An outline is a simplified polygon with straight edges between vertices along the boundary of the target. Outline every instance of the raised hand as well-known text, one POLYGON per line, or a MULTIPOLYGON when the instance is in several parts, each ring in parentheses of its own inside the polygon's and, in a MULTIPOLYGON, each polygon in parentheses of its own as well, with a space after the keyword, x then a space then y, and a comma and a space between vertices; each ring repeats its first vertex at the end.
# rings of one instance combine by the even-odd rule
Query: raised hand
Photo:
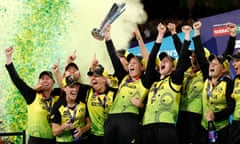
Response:
POLYGON ((60 59, 58 59, 58 62, 52 66, 52 69, 54 73, 60 72, 59 71, 60 63, 60 59))
POLYGON ((195 36, 199 36, 200 34, 200 29, 202 25, 201 21, 197 21, 193 23, 194 34, 195 36))
POLYGON ((15 49, 11 46, 5 49, 6 63, 8 64, 12 63, 12 54, 14 50, 15 49))
POLYGON ((37 91, 40 91, 42 89, 42 85, 39 80, 38 83, 35 85, 34 85, 33 89, 37 91))
POLYGON ((166 26, 161 23, 159 23, 157 27, 158 35, 156 41, 157 43, 161 43, 166 31, 166 26))
POLYGON ((171 34, 172 35, 176 34, 176 25, 173 23, 169 23, 168 22, 167 27, 171 34))
POLYGON ((200 30, 200 29, 202 25, 203 24, 199 21, 195 22, 194 21, 193 26, 194 30, 200 30))
POLYGON ((77 56, 76 55, 76 50, 74 50, 74 52, 69 56, 67 61, 69 62, 67 63, 70 63, 74 61, 75 61, 77 56))
POLYGON ((93 59, 91 65, 91 69, 94 69, 99 63, 99 62, 96 57, 96 53, 94 53, 93 59))
POLYGON ((186 25, 182 26, 182 31, 185 35, 185 40, 190 40, 190 34, 192 30, 192 27, 189 25, 186 25))
POLYGON ((111 25, 109 23, 104 31, 105 41, 110 40, 111 40, 110 29, 111 31, 111 25))
POLYGON ((229 22, 225 25, 227 26, 227 30, 228 30, 231 36, 235 37, 237 35, 236 30, 237 26, 236 28, 236 24, 229 22))
POLYGON ((142 39, 141 33, 140 32, 137 26, 136 26, 133 32, 133 34, 136 38, 137 40, 142 39))

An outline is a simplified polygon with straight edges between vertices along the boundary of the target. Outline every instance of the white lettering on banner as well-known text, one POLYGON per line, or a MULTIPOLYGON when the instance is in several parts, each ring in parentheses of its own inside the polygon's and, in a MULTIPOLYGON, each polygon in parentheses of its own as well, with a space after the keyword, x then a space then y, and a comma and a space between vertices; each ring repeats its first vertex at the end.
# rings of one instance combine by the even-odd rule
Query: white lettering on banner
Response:
POLYGON ((220 29, 218 30, 214 30, 214 33, 218 34, 221 33, 225 33, 229 31, 226 29, 220 29))
MULTIPOLYGON (((229 35, 229 31, 227 29, 226 25, 222 24, 217 24, 219 25, 214 25, 213 28, 213 35, 214 37, 221 36, 229 35)), ((240 31, 240 27, 238 24, 236 28, 237 32, 240 31)))
POLYGON ((238 48, 240 48, 240 40, 236 40, 235 43, 235 49, 238 48))
POLYGON ((224 24, 214 24, 213 27, 226 26, 226 23, 222 23, 224 24))
POLYGON ((223 27, 224 26, 220 27, 214 27, 213 30, 213 36, 216 36, 214 37, 220 36, 229 35, 229 32, 225 26, 223 27))

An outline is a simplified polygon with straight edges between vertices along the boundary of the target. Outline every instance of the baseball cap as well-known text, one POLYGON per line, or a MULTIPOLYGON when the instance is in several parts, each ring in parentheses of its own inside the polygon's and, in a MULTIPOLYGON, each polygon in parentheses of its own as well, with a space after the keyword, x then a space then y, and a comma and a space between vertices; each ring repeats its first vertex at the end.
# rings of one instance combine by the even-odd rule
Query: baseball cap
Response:
POLYGON ((81 85, 79 84, 81 83, 77 80, 73 78, 75 77, 72 75, 68 75, 70 76, 65 77, 62 82, 63 82, 63 86, 66 87, 67 86, 71 86, 75 84, 81 85))
POLYGON ((173 63, 175 67, 177 62, 175 58, 169 55, 165 52, 161 52, 159 55, 160 62, 161 61, 166 57, 173 62, 173 63))
POLYGON ((94 76, 92 75, 97 76, 102 76, 107 77, 108 75, 108 73, 104 67, 100 64, 98 64, 93 70, 89 70, 87 74, 89 76, 94 76))
POLYGON ((240 59, 240 49, 236 54, 230 55, 228 55, 228 58, 232 59, 230 60, 235 59, 240 59))
POLYGON ((213 54, 212 54, 208 57, 208 61, 210 62, 215 59, 217 59, 222 65, 223 63, 223 66, 227 69, 229 69, 230 66, 228 60, 224 57, 220 55, 221 56, 217 56, 213 54))
POLYGON ((129 53, 127 57, 127 60, 129 63, 132 58, 137 58, 138 61, 143 64, 143 57, 138 55, 135 55, 131 53, 129 53))
POLYGON ((55 79, 53 77, 53 75, 51 71, 42 71, 39 76, 39 80, 43 75, 46 75, 50 77, 51 79, 55 79))
POLYGON ((66 71, 70 68, 68 67, 74 67, 78 70, 79 70, 78 66, 74 63, 72 62, 70 63, 65 67, 65 71, 66 71))
MULTIPOLYGON (((208 58, 210 55, 211 54, 209 50, 205 47, 203 47, 205 57, 208 58)), ((194 52, 195 54, 195 50, 190 50, 189 48, 188 52, 192 52, 190 53, 194 52)))
POLYGON ((166 57, 167 57, 172 61, 176 60, 175 59, 175 58, 169 55, 165 52, 161 52, 159 55, 159 59, 161 60, 166 57))
POLYGON ((205 57, 208 58, 211 54, 209 50, 205 47, 204 48, 205 57))
POLYGON ((120 57, 127 57, 129 53, 128 52, 126 49, 120 49, 116 51, 117 55, 120 57))

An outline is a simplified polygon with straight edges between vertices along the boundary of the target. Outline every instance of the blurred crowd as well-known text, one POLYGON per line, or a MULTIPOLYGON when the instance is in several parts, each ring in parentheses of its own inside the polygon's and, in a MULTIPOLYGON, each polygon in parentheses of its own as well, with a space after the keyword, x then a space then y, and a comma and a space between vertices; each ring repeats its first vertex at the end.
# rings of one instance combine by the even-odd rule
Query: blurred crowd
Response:
MULTIPOLYGON (((167 25, 169 22, 177 24, 176 25, 176 29, 177 33, 180 32, 181 32, 181 27, 186 24, 192 25, 193 22, 197 20, 198 19, 193 18, 183 19, 174 18, 170 19, 156 19, 148 21, 146 23, 138 25, 139 30, 142 36, 145 43, 151 41, 155 39, 157 35, 156 27, 160 21, 165 25, 167 25)), ((130 47, 130 48, 138 45, 136 38, 135 37, 131 40, 130 47)), ((165 35, 166 36, 167 36, 171 35, 169 31, 167 31, 165 35)))

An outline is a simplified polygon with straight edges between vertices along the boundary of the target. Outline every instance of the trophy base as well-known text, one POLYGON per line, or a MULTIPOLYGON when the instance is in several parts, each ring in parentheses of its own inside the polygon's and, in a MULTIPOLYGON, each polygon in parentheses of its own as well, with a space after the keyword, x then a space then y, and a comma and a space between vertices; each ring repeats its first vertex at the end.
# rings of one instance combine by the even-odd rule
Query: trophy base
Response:
POLYGON ((94 28, 91 33, 92 33, 92 35, 95 39, 100 40, 102 41, 104 38, 104 33, 101 33, 98 29, 94 28))

